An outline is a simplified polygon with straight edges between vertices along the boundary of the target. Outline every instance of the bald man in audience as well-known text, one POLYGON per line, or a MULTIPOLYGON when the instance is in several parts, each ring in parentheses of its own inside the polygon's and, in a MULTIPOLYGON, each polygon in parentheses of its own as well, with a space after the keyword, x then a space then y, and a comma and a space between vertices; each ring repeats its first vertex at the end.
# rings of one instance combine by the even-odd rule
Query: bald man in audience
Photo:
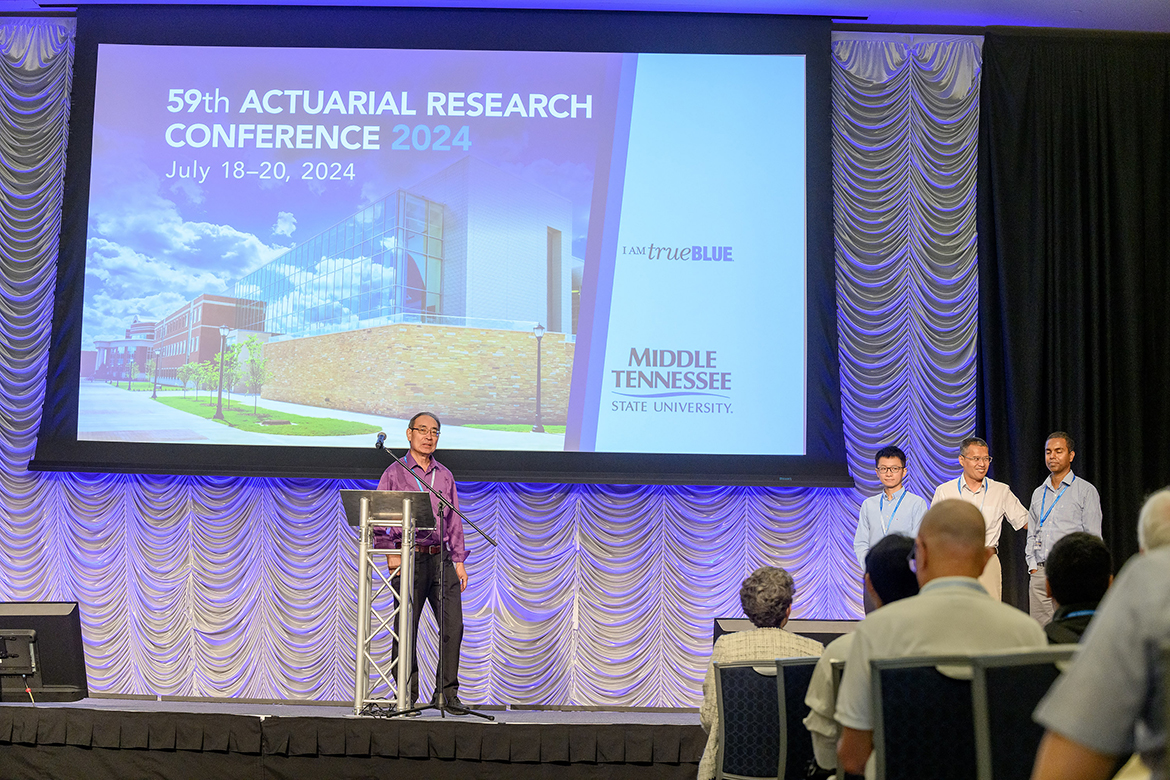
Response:
POLYGON ((1028 513, 1007 484, 993 480, 987 474, 992 460, 987 442, 979 437, 968 437, 961 442, 958 461, 963 473, 957 478, 943 483, 936 488, 932 501, 932 506, 949 499, 961 499, 977 507, 985 521, 985 544, 993 554, 988 556, 987 565, 979 578, 980 582, 996 601, 1002 600, 1002 571, 997 552, 1004 518, 1018 531, 1028 526, 1028 513))
POLYGON ((986 544, 986 524, 980 509, 961 499, 949 499, 938 502, 924 515, 915 546, 916 575, 921 588, 920 594, 885 606, 871 614, 856 628, 837 701, 836 720, 844 727, 838 747, 838 765, 851 774, 862 774, 873 751, 874 720, 870 663, 871 659, 956 654, 973 654, 1046 646, 1046 636, 1037 622, 1021 611, 992 598, 978 580, 992 552, 986 544))

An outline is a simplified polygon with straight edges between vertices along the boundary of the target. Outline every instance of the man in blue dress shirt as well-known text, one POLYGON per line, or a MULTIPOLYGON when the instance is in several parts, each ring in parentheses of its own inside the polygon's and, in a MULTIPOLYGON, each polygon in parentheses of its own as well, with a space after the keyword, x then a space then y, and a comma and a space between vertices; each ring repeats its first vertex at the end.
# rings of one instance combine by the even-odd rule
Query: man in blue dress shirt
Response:
POLYGON ((896 446, 887 446, 878 451, 875 457, 876 473, 883 487, 882 492, 865 500, 861 506, 858 525, 854 540, 854 548, 861 570, 865 570, 865 559, 868 552, 876 543, 886 536, 895 533, 914 538, 917 534, 921 520, 928 507, 925 500, 904 488, 903 481, 907 469, 905 453, 896 446))
POLYGON ((1094 486, 1086 480, 1073 474, 1071 465, 1075 455, 1073 438, 1063 431, 1056 431, 1048 436, 1045 445, 1045 460, 1050 476, 1033 493, 1030 505, 1026 551, 1026 559, 1030 574, 1030 614, 1043 625, 1052 621, 1054 606, 1046 591, 1045 562, 1054 544, 1072 532, 1085 532, 1101 538, 1102 516, 1099 494, 1094 486))

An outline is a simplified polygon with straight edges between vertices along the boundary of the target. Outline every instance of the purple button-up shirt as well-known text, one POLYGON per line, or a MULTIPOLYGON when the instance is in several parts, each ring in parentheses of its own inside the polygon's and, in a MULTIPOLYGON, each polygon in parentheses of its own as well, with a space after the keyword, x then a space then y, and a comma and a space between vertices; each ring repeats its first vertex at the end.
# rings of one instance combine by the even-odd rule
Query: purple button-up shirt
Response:
MULTIPOLYGON (((415 462, 412 454, 408 452, 403 460, 410 468, 410 473, 399 463, 392 463, 381 476, 377 490, 428 492, 419 485, 420 480, 432 487, 455 507, 459 507, 455 481, 450 470, 440 464, 432 457, 429 468, 425 470, 415 462)), ((445 533, 445 548, 450 551, 452 562, 460 563, 467 558, 462 522, 459 516, 444 506, 443 522, 445 533)), ((401 536, 400 529, 387 529, 375 536, 374 546, 379 548, 398 547, 401 536)), ((429 546, 440 545, 438 530, 416 530, 416 543, 429 546)), ((434 495, 430 495, 432 510, 438 522, 440 514, 440 503, 434 495)))

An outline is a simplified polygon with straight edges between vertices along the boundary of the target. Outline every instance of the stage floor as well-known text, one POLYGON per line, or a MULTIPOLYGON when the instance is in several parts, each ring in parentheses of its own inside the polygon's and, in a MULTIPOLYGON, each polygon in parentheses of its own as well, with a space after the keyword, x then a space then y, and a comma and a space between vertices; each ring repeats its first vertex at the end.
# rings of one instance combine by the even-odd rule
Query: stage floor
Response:
POLYGON ((9 780, 67 777, 89 780, 120 780, 143 777, 171 780, 299 780, 389 778, 470 778, 522 780, 633 779, 693 780, 706 739, 694 711, 639 709, 483 709, 495 722, 466 715, 441 717, 435 712, 412 718, 353 717, 352 706, 295 703, 88 698, 77 702, 0 703, 0 777, 9 780))
MULTIPOLYGON (((46 702, 33 705, 29 702, 1 702, 2 707, 35 707, 39 709, 66 708, 113 712, 217 714, 263 718, 276 717, 335 718, 355 719, 351 705, 280 703, 243 703, 230 700, 194 700, 91 697, 74 702, 46 702)), ((476 709, 503 724, 611 725, 624 724, 687 726, 699 726, 698 710, 638 708, 604 709, 592 708, 508 709, 495 705, 476 709)), ((487 722, 472 715, 440 715, 435 711, 430 711, 408 721, 449 720, 460 722, 487 722)), ((381 720, 373 718, 356 718, 360 720, 381 720)))

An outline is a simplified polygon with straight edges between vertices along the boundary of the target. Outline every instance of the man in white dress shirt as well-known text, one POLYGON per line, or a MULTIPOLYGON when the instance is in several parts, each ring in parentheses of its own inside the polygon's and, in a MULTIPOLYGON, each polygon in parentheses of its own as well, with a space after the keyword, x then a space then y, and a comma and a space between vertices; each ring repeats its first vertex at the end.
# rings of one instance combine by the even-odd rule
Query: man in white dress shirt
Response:
POLYGON ((991 460, 987 441, 977 437, 963 439, 959 451, 959 464, 963 471, 957 479, 945 482, 936 488, 931 504, 933 506, 944 500, 957 498, 973 505, 980 510, 986 524, 986 545, 992 553, 978 581, 995 600, 1002 600, 1002 570, 997 553, 1002 527, 1002 520, 1006 518, 1016 531, 1027 527, 1028 511, 1005 483, 997 482, 986 476, 991 460))

